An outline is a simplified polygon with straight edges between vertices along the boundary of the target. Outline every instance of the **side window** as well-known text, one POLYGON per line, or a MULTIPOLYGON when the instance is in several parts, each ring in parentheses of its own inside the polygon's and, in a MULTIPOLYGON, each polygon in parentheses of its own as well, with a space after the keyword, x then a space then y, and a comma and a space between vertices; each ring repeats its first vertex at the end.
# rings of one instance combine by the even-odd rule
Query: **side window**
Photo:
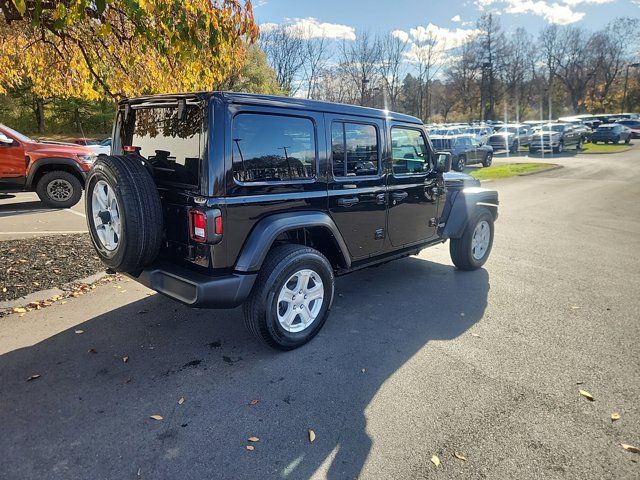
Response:
POLYGON ((378 174, 378 162, 379 164, 377 133, 375 126, 368 124, 359 124, 343 122, 333 122, 331 128, 333 176, 338 177, 369 176, 378 174))
POLYGON ((424 138, 420 131, 401 127, 394 127, 391 129, 392 151, 392 165, 394 174, 411 174, 427 172, 429 169, 429 160, 428 149, 424 138))
POLYGON ((296 180, 314 178, 316 173, 316 142, 313 122, 307 118, 265 114, 240 113, 233 120, 232 130, 233 152, 232 156, 234 176, 238 181, 247 182, 296 180))

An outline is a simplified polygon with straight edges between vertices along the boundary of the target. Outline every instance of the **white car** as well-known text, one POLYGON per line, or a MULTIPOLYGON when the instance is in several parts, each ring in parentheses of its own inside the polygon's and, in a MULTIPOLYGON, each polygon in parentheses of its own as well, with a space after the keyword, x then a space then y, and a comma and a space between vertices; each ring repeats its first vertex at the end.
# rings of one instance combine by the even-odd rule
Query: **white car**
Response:
POLYGON ((108 138, 97 144, 85 145, 92 150, 98 155, 104 154, 109 156, 111 153, 111 147, 112 139, 108 138))

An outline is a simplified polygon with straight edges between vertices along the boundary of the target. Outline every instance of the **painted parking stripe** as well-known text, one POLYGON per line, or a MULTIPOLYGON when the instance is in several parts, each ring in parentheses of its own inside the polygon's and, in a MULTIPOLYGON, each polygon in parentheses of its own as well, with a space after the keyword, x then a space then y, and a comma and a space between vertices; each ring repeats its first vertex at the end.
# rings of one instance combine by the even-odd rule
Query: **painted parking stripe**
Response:
POLYGON ((0 235, 30 235, 32 234, 36 235, 41 234, 73 234, 86 233, 88 230, 75 230, 71 231, 28 231, 6 232, 0 232, 0 235))
POLYGON ((66 211, 73 214, 80 216, 84 218, 86 218, 86 215, 83 213, 75 211, 71 209, 65 209, 65 211, 66 211))

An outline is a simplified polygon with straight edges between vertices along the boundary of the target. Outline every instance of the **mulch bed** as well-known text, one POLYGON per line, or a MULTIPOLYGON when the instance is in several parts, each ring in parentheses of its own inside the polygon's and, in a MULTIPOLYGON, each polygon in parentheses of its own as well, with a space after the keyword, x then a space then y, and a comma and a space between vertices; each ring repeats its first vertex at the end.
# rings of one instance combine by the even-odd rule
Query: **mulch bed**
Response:
POLYGON ((88 234, 64 235, 47 236, 17 240, 0 241, 0 301, 12 300, 37 291, 54 288, 60 288, 65 284, 81 279, 105 270, 104 266, 96 255, 88 234))

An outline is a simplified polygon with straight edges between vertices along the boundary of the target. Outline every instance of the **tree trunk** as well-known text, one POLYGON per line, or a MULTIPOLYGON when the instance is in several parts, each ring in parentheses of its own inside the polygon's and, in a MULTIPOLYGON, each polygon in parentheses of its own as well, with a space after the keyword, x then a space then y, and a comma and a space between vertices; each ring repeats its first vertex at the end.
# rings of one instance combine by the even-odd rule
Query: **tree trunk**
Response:
POLYGON ((38 130, 38 134, 45 134, 45 127, 44 104, 44 100, 40 98, 36 98, 35 103, 35 113, 38 130))

